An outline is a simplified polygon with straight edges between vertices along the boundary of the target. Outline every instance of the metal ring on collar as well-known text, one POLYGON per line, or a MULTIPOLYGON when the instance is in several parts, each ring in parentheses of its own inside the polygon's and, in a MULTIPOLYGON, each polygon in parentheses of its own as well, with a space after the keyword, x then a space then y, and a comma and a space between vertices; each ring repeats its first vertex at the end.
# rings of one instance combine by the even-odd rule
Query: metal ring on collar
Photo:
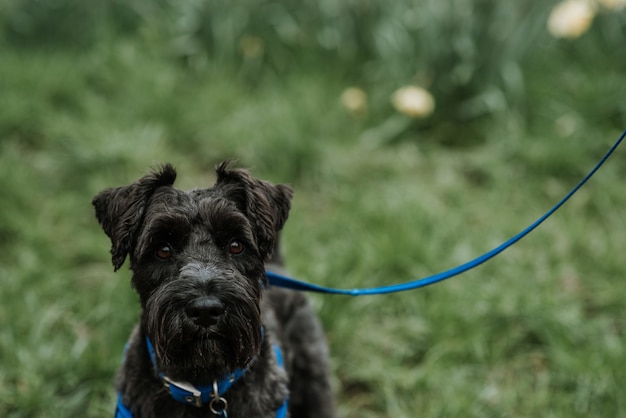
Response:
POLYGON ((218 415, 227 410, 228 404, 225 398, 219 396, 218 385, 217 380, 214 380, 213 385, 213 399, 210 401, 209 406, 210 409, 213 414, 218 415))

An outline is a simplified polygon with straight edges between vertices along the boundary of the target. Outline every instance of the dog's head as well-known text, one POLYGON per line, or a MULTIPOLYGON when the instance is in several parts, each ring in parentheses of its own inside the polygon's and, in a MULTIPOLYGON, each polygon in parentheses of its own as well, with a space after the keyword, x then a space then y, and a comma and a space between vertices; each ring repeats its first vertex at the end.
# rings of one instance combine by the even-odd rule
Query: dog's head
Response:
POLYGON ((127 186, 105 189, 93 199, 98 221, 111 240, 112 263, 117 271, 129 255, 133 274, 132 283, 139 295, 142 306, 142 326, 154 344, 160 369, 172 378, 185 380, 213 379, 237 368, 245 368, 259 352, 262 340, 260 305, 261 293, 266 280, 264 267, 277 243, 278 235, 288 216, 292 191, 288 186, 271 184, 254 178, 245 170, 232 169, 227 161, 217 167, 217 181, 212 188, 183 191, 172 187, 177 173, 171 165, 167 165, 127 186))

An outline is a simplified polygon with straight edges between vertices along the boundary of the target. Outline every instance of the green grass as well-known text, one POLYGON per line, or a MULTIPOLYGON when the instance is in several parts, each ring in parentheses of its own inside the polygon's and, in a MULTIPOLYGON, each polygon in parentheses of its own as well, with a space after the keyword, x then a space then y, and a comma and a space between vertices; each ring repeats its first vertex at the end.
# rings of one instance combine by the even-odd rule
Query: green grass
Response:
MULTIPOLYGON (((95 41, 89 49, 0 46, 0 417, 111 417, 115 400, 113 381, 125 341, 139 310, 126 267, 114 275, 108 253, 110 243, 95 221, 90 200, 103 187, 129 183, 160 162, 171 161, 177 168, 182 189, 211 185, 215 163, 233 157, 259 177, 292 184, 296 192, 291 216, 283 234, 288 269, 297 277, 325 285, 347 288, 389 284, 433 274, 466 261, 501 243, 541 215, 577 182, 624 129, 624 61, 613 60, 607 33, 615 27, 608 25, 575 43, 559 45, 546 41, 538 58, 527 65, 523 107, 501 109, 477 120, 446 123, 446 109, 438 109, 437 123, 403 122, 390 134, 380 127, 395 117, 386 93, 370 81, 371 114, 354 119, 340 106, 339 95, 355 81, 322 66, 285 73, 263 70, 256 79, 229 62, 210 61, 203 66, 187 65, 154 47, 150 35, 95 41), (590 57, 598 67, 583 59, 572 62, 572 57, 590 57)), ((626 417, 626 339, 626 318, 623 252, 626 247, 623 182, 626 167, 623 148, 573 200, 529 237, 484 266, 441 284, 404 294, 371 297, 311 296, 327 332, 332 358, 333 381, 341 417, 626 417)))

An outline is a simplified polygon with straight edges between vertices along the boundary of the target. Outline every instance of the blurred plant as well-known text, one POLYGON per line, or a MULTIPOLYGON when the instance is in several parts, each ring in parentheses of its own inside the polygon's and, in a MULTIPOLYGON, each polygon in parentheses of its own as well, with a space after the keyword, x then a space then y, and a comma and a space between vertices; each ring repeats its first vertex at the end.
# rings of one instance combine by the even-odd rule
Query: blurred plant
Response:
POLYGON ((265 47, 264 42, 261 38, 253 36, 244 36, 240 42, 240 49, 243 57, 250 60, 259 59, 263 57, 265 47))
POLYGON ((574 39, 579 37, 588 31, 600 7, 609 11, 618 11, 626 7, 626 0, 564 0, 556 5, 552 10, 547 21, 547 27, 550 34, 556 38, 563 38, 574 39))
MULTIPOLYGON (((0 3, 0 36, 4 37, 10 44, 22 46, 40 47, 53 46, 86 48, 108 35, 118 36, 134 31, 139 24, 139 17, 134 8, 136 0, 128 3, 124 0, 110 0, 105 2, 90 0, 6 0, 0 3)), ((151 0, 147 0, 142 3, 155 3, 151 0)))
POLYGON ((435 106, 435 101, 431 94, 426 90, 420 87, 414 86, 407 86, 399 89, 392 95, 391 100, 396 110, 410 117, 419 119, 428 117, 434 112, 435 106))
MULTIPOLYGON (((468 139, 482 136, 471 128, 485 121, 526 126, 537 103, 529 91, 530 72, 537 77, 542 61, 560 53, 558 43, 550 41, 549 35, 568 38, 579 36, 588 30, 597 11, 621 9, 626 0, 565 0, 550 12, 555 2, 471 0, 357 0, 302 2, 291 0, 114 0, 103 2, 80 0, 5 0, 0 17, 6 39, 11 43, 34 45, 60 43, 87 45, 105 37, 133 36, 137 39, 142 49, 174 60, 191 71, 200 74, 212 65, 230 66, 253 86, 266 79, 282 80, 294 74, 325 71, 347 81, 346 86, 359 85, 366 98, 367 113, 361 108, 363 100, 355 90, 346 90, 341 100, 349 112, 367 116, 369 125, 378 125, 398 116, 387 98, 401 87, 409 85, 423 86, 437 104, 437 110, 421 112, 430 116, 425 120, 413 120, 400 131, 385 130, 394 138, 382 138, 383 142, 399 137, 417 138, 426 127, 447 126, 450 132, 461 128, 467 133, 462 140, 455 135, 443 134, 441 141, 451 145, 471 143, 468 139)), ((606 50, 619 51, 622 47, 624 31, 620 16, 602 28, 606 50)))
POLYGON ((595 4, 588 0, 565 0, 557 5, 550 14, 547 24, 548 30, 553 37, 560 38, 578 38, 589 29, 595 16, 596 12, 595 4))
MULTIPOLYGON (((536 1, 494 2, 487 0, 401 0, 389 3, 378 0, 322 0, 315 2, 296 2, 292 0, 244 0, 236 2, 225 0, 120 0, 104 3, 79 0, 11 0, 4 20, 5 26, 15 37, 44 43, 57 35, 67 42, 92 39, 104 31, 97 27, 121 25, 128 32, 136 32, 153 46, 200 69, 216 60, 231 62, 238 68, 251 61, 257 63, 249 70, 257 75, 263 71, 284 75, 292 71, 330 66, 365 86, 373 86, 379 96, 385 97, 402 85, 411 84, 427 86, 446 113, 446 119, 465 121, 510 108, 520 109, 524 102, 523 60, 542 28, 536 24, 545 7, 536 1), (71 29, 71 34, 59 35, 71 29)), ((391 109, 380 106, 374 110, 388 115, 391 109)))
POLYGON ((618 11, 624 9, 626 6, 626 0, 596 0, 600 5, 609 10, 618 11))
POLYGON ((360 117, 364 116, 367 112, 367 95, 362 89, 355 87, 350 87, 345 89, 341 95, 340 100, 341 103, 348 112, 355 116, 360 117))

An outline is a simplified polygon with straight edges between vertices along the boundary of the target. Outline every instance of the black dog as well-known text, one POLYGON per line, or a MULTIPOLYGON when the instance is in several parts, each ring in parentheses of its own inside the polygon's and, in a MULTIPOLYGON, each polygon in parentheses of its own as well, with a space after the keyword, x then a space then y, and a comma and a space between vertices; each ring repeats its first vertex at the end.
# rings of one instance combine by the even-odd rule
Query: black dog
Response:
POLYGON ((212 188, 182 191, 172 187, 177 173, 169 164, 127 186, 104 190, 93 199, 98 221, 111 240, 112 263, 117 271, 129 254, 133 286, 139 295, 142 307, 141 318, 130 338, 118 379, 119 398, 117 417, 203 417, 258 418, 283 416, 324 418, 335 416, 328 375, 327 349, 321 327, 303 295, 283 289, 267 288, 266 263, 277 260, 278 235, 288 216, 292 191, 288 186, 271 184, 251 177, 246 170, 230 168, 228 162, 217 166, 217 182, 212 188))

